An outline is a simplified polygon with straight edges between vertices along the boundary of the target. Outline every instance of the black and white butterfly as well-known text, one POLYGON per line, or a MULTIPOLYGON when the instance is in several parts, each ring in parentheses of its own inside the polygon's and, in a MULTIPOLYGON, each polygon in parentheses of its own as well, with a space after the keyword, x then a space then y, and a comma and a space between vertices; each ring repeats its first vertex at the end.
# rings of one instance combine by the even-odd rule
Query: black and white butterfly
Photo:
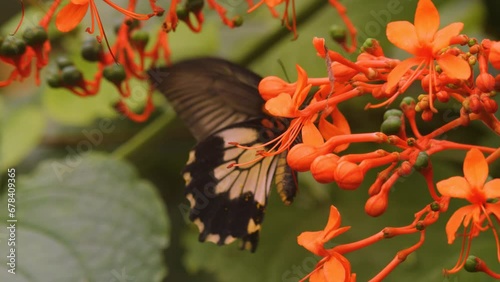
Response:
POLYGON ((190 153, 183 175, 186 183, 185 194, 191 206, 189 217, 199 228, 199 240, 213 242, 220 245, 232 243, 237 237, 242 239, 241 247, 255 252, 273 177, 281 198, 286 205, 292 202, 297 190, 296 173, 287 166, 286 159, 286 152, 279 155, 267 157, 247 165, 228 167, 232 163, 245 163, 258 157, 255 150, 241 149, 229 143, 235 142, 245 146, 254 146, 266 143, 278 136, 286 129, 288 121, 266 115, 262 110, 264 102, 257 89, 261 77, 246 69, 224 60, 212 58, 202 58, 180 62, 170 67, 151 70, 150 75, 154 86, 164 94, 196 139, 198 143, 190 153))

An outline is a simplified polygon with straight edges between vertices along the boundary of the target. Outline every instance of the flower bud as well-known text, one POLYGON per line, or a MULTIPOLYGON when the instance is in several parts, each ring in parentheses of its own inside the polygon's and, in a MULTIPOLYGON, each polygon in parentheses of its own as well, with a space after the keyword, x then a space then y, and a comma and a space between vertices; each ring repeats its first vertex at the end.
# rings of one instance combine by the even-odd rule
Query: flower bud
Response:
POLYGON ((301 172, 308 171, 310 168, 313 161, 319 156, 318 151, 314 146, 308 145, 302 143, 292 147, 287 155, 287 160, 288 164, 293 170, 301 172))
POLYGON ((52 88, 58 88, 62 86, 62 79, 61 75, 57 72, 53 71, 55 72, 52 72, 48 73, 46 80, 48 85, 52 88))
POLYGON ((494 89, 495 85, 495 79, 491 74, 487 73, 481 73, 476 79, 476 85, 479 89, 481 92, 485 93, 490 92, 494 89))
POLYGON ((337 165, 334 175, 339 188, 346 190, 352 190, 356 189, 360 186, 364 179, 364 173, 360 167, 356 164, 351 162, 345 161, 340 161, 337 165))
POLYGON ((103 52, 103 48, 102 45, 93 38, 91 38, 83 42, 81 52, 81 56, 86 60, 91 62, 95 62, 100 60, 103 52))
POLYGON ((202 0, 187 0, 186 7, 187 10, 192 12, 197 13, 201 11, 204 5, 204 1, 202 0))
POLYGON ((396 135, 400 132, 402 124, 401 118, 397 116, 389 116, 381 125, 380 131, 385 134, 388 135, 396 135))
POLYGON ((345 43, 346 41, 347 36, 347 32, 345 28, 341 26, 337 25, 332 25, 329 30, 329 34, 332 39, 333 40, 338 43, 341 44, 345 43))
POLYGON ((35 26, 37 27, 28 28, 24 31, 23 35, 23 39, 25 40, 27 45, 32 46, 41 46, 48 38, 47 32, 44 28, 40 26, 35 26))
POLYGON ((386 111, 383 116, 383 120, 386 120, 390 117, 394 116, 400 118, 403 114, 403 112, 401 110, 397 109, 390 109, 386 111))
POLYGON ((430 157, 427 152, 424 151, 420 151, 418 155, 413 166, 414 166, 415 169, 419 171, 428 167, 429 163, 430 157))
POLYGON ((8 36, 3 40, 1 45, 0 48, 0 56, 8 57, 10 58, 23 55, 26 51, 26 43, 25 41, 14 36, 8 36))
POLYGON ((445 103, 449 101, 450 97, 447 91, 440 91, 436 93, 437 100, 443 103, 445 103))
POLYGON ((489 60, 493 67, 497 69, 500 69, 500 42, 498 41, 491 43, 490 53, 489 56, 489 60))
POLYGON ((379 216, 384 213, 387 208, 388 204, 388 198, 386 193, 380 193, 376 195, 371 197, 367 200, 367 201, 365 205, 365 212, 369 215, 373 217, 375 217, 379 216))
POLYGON ((131 35, 131 40, 133 44, 139 48, 144 48, 147 44, 149 41, 149 33, 143 30, 134 30, 131 35))
POLYGON ((125 70, 123 66, 119 64, 113 64, 106 66, 103 71, 103 74, 104 78, 111 82, 115 84, 120 84, 126 77, 126 75, 125 70))
POLYGON ((71 65, 63 68, 61 72, 61 75, 63 83, 67 85, 73 86, 77 84, 83 80, 83 75, 75 66, 71 65))
POLYGON ((234 17, 233 17, 232 21, 235 27, 238 27, 242 25, 244 21, 243 19, 244 18, 239 15, 238 15, 234 17))
POLYGON ((258 87, 261 97, 266 101, 277 96, 282 93, 287 93, 292 94, 294 90, 294 87, 290 87, 290 84, 286 82, 280 78, 275 76, 270 76, 263 78, 260 82, 258 87))
POLYGON ((320 183, 330 183, 335 181, 334 172, 337 166, 337 162, 339 158, 336 154, 328 154, 324 155, 319 155, 312 163, 310 168, 313 178, 320 183))
MULTIPOLYGON (((497 109, 498 111, 498 106, 497 102, 489 97, 483 97, 483 95, 481 95, 481 103, 483 104, 483 108, 484 108, 486 112, 491 113, 496 113, 497 109)), ((485 94, 484 96, 486 96, 485 94)))
POLYGON ((68 58, 64 56, 60 56, 56 58, 56 63, 59 69, 61 70, 68 66, 73 66, 73 62, 68 58))
POLYGON ((464 265, 464 269, 469 272, 477 272, 478 270, 478 266, 479 264, 476 257, 474 256, 469 256, 466 260, 466 261, 464 265))

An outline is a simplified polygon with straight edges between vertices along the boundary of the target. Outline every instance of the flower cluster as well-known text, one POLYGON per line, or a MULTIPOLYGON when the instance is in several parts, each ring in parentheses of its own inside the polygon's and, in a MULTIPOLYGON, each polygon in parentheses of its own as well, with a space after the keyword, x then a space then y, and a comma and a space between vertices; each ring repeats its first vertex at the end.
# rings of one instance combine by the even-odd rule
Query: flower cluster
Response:
POLYGON ((389 203, 389 191, 398 179, 416 171, 425 178, 428 192, 433 201, 415 214, 415 219, 411 224, 401 227, 388 227, 366 239, 325 250, 323 244, 348 229, 340 228, 340 213, 332 206, 329 221, 323 232, 303 232, 298 238, 298 243, 317 255, 324 257, 309 277, 310 281, 354 281, 350 263, 343 255, 385 239, 400 235, 420 233, 419 243, 397 253, 394 259, 370 281, 381 281, 411 253, 418 249, 425 241, 426 227, 436 222, 441 214, 448 210, 450 201, 455 198, 465 199, 471 204, 455 211, 446 227, 449 244, 453 243, 460 224, 465 228, 464 242, 457 264, 444 273, 455 273, 463 268, 472 271, 482 271, 498 279, 500 274, 491 271, 481 259, 468 256, 472 240, 488 229, 493 232, 497 245, 498 258, 500 262, 500 245, 494 223, 500 221, 500 179, 488 180, 488 165, 500 157, 500 148, 468 144, 438 138, 451 130, 466 126, 475 121, 481 121, 493 134, 500 135, 500 123, 495 114, 499 108, 493 96, 500 88, 500 75, 495 76, 489 73, 489 66, 500 68, 500 43, 485 39, 480 42, 461 33, 464 23, 457 22, 440 29, 439 13, 431 0, 418 0, 414 22, 400 21, 388 23, 386 32, 389 42, 413 55, 404 61, 385 56, 382 48, 375 39, 368 39, 361 48, 361 53, 354 62, 327 48, 323 38, 314 38, 313 43, 318 56, 327 61, 328 76, 323 78, 309 78, 305 70, 297 65, 297 82, 288 83, 274 76, 264 78, 259 85, 261 96, 266 102, 264 107, 269 115, 291 119, 290 125, 284 134, 267 144, 271 149, 264 151, 254 148, 261 157, 288 152, 287 159, 290 168, 302 172, 309 171, 319 183, 335 183, 343 190, 357 189, 363 182, 368 171, 383 167, 368 191, 369 196, 365 205, 365 213, 376 217, 385 212, 389 203), (363 95, 369 95, 383 102, 374 105, 368 104, 365 110, 390 105, 399 97, 403 96, 399 109, 386 110, 379 132, 351 133, 349 122, 338 108, 341 103, 363 95), (465 150, 464 177, 458 176, 435 183, 431 159, 434 154, 449 150, 465 150), (459 116, 427 134, 420 133, 417 123, 418 113, 423 121, 430 122, 438 111, 437 102, 446 105, 459 104, 461 108, 459 116), (392 144, 394 151, 378 150, 361 154, 342 154, 351 143, 367 143, 392 144), (420 82, 423 93, 414 99, 407 89, 416 82, 420 82), (479 68, 479 73, 474 76, 474 66, 479 68))
MULTIPOLYGON (((114 107, 121 113, 133 120, 139 122, 146 121, 154 109, 152 98, 152 88, 149 89, 143 112, 138 114, 129 109, 125 100, 131 96, 130 82, 134 79, 141 81, 148 80, 145 71, 159 63, 171 64, 168 32, 175 31, 179 21, 184 21, 193 32, 200 32, 204 21, 203 10, 206 2, 209 8, 216 11, 224 24, 231 28, 239 26, 243 23, 243 18, 237 15, 229 19, 225 8, 215 0, 175 0, 171 1, 162 26, 153 37, 143 26, 143 22, 155 16, 159 17, 165 14, 164 9, 157 5, 155 0, 149 0, 151 10, 149 14, 136 13, 137 0, 129 0, 126 9, 109 0, 102 1, 125 16, 116 30, 116 40, 110 43, 102 22, 98 7, 95 0, 71 0, 63 6, 61 0, 54 0, 38 26, 25 29, 21 39, 13 34, 0 41, 0 60, 5 63, 14 67, 9 77, 0 83, 0 87, 8 85, 14 81, 20 81, 30 76, 33 63, 36 67, 35 73, 36 83, 40 84, 40 70, 48 64, 51 46, 47 31, 50 22, 54 19, 57 30, 63 33, 71 32, 80 24, 86 15, 90 14, 91 24, 84 30, 89 34, 97 33, 96 38, 91 38, 84 43, 81 49, 81 55, 87 61, 97 63, 97 71, 92 79, 85 79, 82 73, 75 64, 65 57, 59 57, 55 59, 57 67, 51 70, 47 77, 48 85, 55 88, 64 88, 81 97, 96 95, 99 91, 103 78, 115 85, 121 98, 114 107), (154 42, 149 44, 150 38, 154 38, 154 42)), ((281 19, 284 26, 293 32, 295 39, 297 36, 295 6, 294 0, 279 0, 269 1, 263 0, 255 4, 251 0, 247 0, 249 14, 264 3, 270 10, 273 17, 280 17, 275 8, 281 4, 285 5, 284 13, 281 19)), ((350 31, 351 45, 347 45, 346 34, 338 38, 347 50, 354 50, 356 30, 346 15, 346 9, 336 0, 329 0, 330 4, 338 10, 350 31)))

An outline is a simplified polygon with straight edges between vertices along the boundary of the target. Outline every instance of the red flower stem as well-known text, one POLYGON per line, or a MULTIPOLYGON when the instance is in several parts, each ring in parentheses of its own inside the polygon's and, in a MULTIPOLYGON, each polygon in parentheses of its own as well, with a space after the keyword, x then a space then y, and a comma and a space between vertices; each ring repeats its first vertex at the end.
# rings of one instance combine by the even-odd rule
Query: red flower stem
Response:
POLYGON ((340 145, 351 143, 359 143, 372 142, 379 143, 383 142, 387 140, 387 136, 378 132, 373 133, 366 133, 356 134, 340 135, 332 137, 321 146, 320 145, 319 150, 327 152, 331 152, 335 148, 340 145))
POLYGON ((390 263, 380 272, 373 278, 369 281, 371 282, 382 281, 400 264, 404 261, 405 261, 408 255, 415 251, 420 247, 422 246, 422 245, 425 240, 425 231, 422 231, 420 240, 416 244, 409 248, 399 252, 398 253, 390 263))
POLYGON ((434 201, 438 202, 440 199, 441 198, 437 195, 436 190, 434 185, 433 172, 432 165, 433 164, 429 163, 428 167, 420 171, 421 174, 423 175, 427 185, 429 193, 433 199, 434 201))
POLYGON ((440 151, 453 149, 464 150, 469 150, 473 148, 475 148, 481 151, 489 153, 494 153, 494 152, 499 149, 495 148, 466 144, 457 143, 452 141, 444 140, 432 140, 432 144, 431 148, 426 151, 430 155, 440 151))
POLYGON ((359 89, 355 88, 345 93, 334 95, 334 97, 308 105, 306 108, 300 111, 300 116, 305 117, 309 117, 320 111, 325 109, 327 107, 332 107, 339 103, 350 99, 358 96, 362 94, 359 89))
POLYGON ((494 114, 484 113, 484 112, 478 115, 474 114, 469 115, 471 116, 471 120, 474 119, 481 119, 481 121, 491 129, 498 135, 500 135, 500 123, 496 116, 494 114))
POLYGON ((343 161, 347 161, 356 163, 361 162, 364 160, 372 159, 377 158, 384 157, 388 155, 389 155, 389 153, 383 150, 376 150, 376 151, 368 153, 362 154, 351 154, 340 157, 338 161, 339 162, 343 161))
POLYGON ((383 231, 381 231, 371 236, 353 243, 343 244, 337 246, 327 251, 329 253, 338 252, 336 253, 343 254, 347 253, 361 249, 385 239, 385 236, 383 231))
POLYGON ((498 148, 486 158, 486 161, 489 163, 487 164, 492 164, 496 159, 500 158, 500 147, 498 148))
POLYGON ((440 135, 441 135, 457 127, 467 125, 469 119, 465 116, 460 116, 460 117, 440 127, 427 135, 424 136, 424 138, 429 139, 433 139, 440 135))
POLYGON ((322 78, 308 78, 307 80, 307 84, 312 84, 310 85, 317 86, 326 85, 330 84, 329 78, 328 77, 324 77, 322 78))
POLYGON ((48 25, 56 10, 60 4, 62 0, 54 0, 47 12, 45 13, 44 17, 40 20, 39 25, 46 29, 48 26, 48 25))
POLYGON ((357 31, 356 29, 347 15, 347 9, 336 0, 329 0, 330 4, 336 9, 347 27, 349 31, 349 35, 351 40, 351 44, 350 47, 349 47, 344 44, 343 43, 343 47, 347 52, 351 53, 355 51, 357 47, 357 41, 356 39, 357 31))
POLYGON ((123 8, 109 0, 102 0, 106 3, 112 7, 116 10, 120 12, 125 15, 138 20, 147 20, 152 17, 156 15, 156 11, 155 13, 147 14, 139 14, 129 10, 123 8))
POLYGON ((476 267, 477 271, 479 271, 483 272, 491 277, 495 278, 496 279, 500 279, 500 274, 498 273, 496 273, 490 269, 484 261, 479 258, 475 257, 476 263, 476 267))
POLYGON ((225 8, 220 5, 214 0, 207 0, 207 2, 210 8, 215 10, 219 15, 219 16, 222 20, 224 24, 231 28, 235 27, 234 26, 234 22, 232 20, 228 19, 226 15, 227 11, 225 8))
POLYGON ((399 153, 395 152, 392 153, 385 156, 379 157, 375 159, 364 159, 359 165, 360 168, 365 172, 373 168, 385 165, 390 163, 397 162, 400 158, 400 157, 399 153))
POLYGON ((344 65, 364 74, 364 75, 368 77, 371 73, 369 69, 352 62, 343 57, 342 55, 334 51, 330 50, 329 49, 328 54, 332 61, 334 61, 338 62, 343 65, 344 65))

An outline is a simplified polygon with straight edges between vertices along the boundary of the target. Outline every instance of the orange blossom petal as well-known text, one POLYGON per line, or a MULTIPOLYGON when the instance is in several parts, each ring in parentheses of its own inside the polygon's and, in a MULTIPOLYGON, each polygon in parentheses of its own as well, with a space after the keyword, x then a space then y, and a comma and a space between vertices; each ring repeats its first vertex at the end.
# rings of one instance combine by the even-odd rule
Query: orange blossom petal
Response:
POLYGON ((488 165, 483 154, 478 149, 472 148, 466 155, 463 168, 464 172, 464 176, 467 180, 472 188, 482 188, 488 176, 488 165))
POLYGON ((396 87, 400 80, 406 73, 409 69, 410 70, 413 66, 418 65, 423 62, 423 58, 416 58, 412 57, 401 62, 389 73, 387 81, 386 90, 387 93, 391 93, 394 87, 396 87))
MULTIPOLYGON (((351 133, 350 127, 348 122, 340 111, 336 106, 330 115, 332 119, 333 123, 329 122, 324 116, 320 119, 318 127, 325 140, 327 140, 334 136, 347 134, 351 133)), ((340 152, 346 149, 349 145, 348 143, 336 147, 334 151, 336 153, 340 152)))
POLYGON ((66 32, 70 31, 76 27, 81 21, 87 12, 89 6, 88 3, 82 5, 74 4, 71 2, 61 9, 57 15, 56 20, 56 26, 58 30, 62 32, 66 32))
POLYGON ((455 176, 441 181, 436 184, 438 191, 444 196, 456 198, 465 198, 469 196, 471 192, 471 188, 467 180, 463 177, 455 176))
POLYGON ((486 198, 496 198, 500 197, 500 180, 499 178, 486 182, 483 188, 484 195, 485 193, 486 198))
POLYGON ((337 255, 343 258, 342 256, 336 253, 333 254, 324 264, 323 268, 324 274, 328 282, 344 282, 349 275, 350 275, 347 270, 344 266, 345 261, 349 263, 345 258, 345 260, 346 261, 342 260, 337 259, 337 255))
POLYGON ((309 282, 328 282, 326 275, 324 272, 322 265, 321 268, 318 269, 313 272, 309 278, 309 282))
POLYGON ((436 32, 439 28, 440 21, 440 17, 438 11, 434 5, 431 0, 419 0, 416 10, 414 22, 417 35, 421 44, 429 44, 433 39, 436 32))
POLYGON ((320 146, 324 144, 324 141, 322 136, 320 132, 315 125, 309 118, 304 124, 302 128, 302 137, 303 143, 308 145, 315 146, 320 146))
POLYGON ((450 41, 451 39, 459 34, 463 28, 464 24, 460 22, 456 22, 446 26, 438 31, 435 35, 432 46, 433 46, 433 54, 450 45, 450 41))
POLYGON ((438 58, 437 61, 442 70, 451 78, 462 79, 464 80, 469 78, 471 74, 470 65, 464 60, 458 57, 454 56, 450 54, 444 54, 438 58))
MULTIPOLYGON (((446 225, 446 231, 448 240, 448 244, 452 244, 454 241, 456 237, 455 235, 458 228, 462 222, 465 216, 466 216, 473 211, 474 207, 473 205, 467 205, 469 206, 462 207, 455 211, 453 215, 450 218, 446 225)), ((466 226, 465 223, 464 226, 466 226)))
POLYGON ((307 232, 302 232, 297 238, 297 240, 298 244, 302 246, 308 250, 309 251, 319 256, 325 256, 326 252, 323 246, 324 244, 323 239, 323 235, 324 231, 315 231, 313 232, 309 231, 305 231, 307 232))
POLYGON ((292 99, 290 95, 286 93, 282 93, 277 96, 268 100, 265 104, 265 109, 270 113, 275 116, 294 118, 296 115, 296 109, 293 103, 292 104, 292 99))
POLYGON ((399 48, 404 50, 412 54, 416 54, 419 43, 416 31, 414 25, 407 21, 397 21, 395 22, 391 22, 387 24, 386 35, 389 41, 393 44, 399 48))
POLYGON ((306 85, 307 83, 308 77, 306 71, 303 69, 298 65, 296 65, 298 76, 296 88, 295 94, 294 92, 293 97, 293 103, 298 109, 303 102, 307 96, 308 93, 312 86, 310 85, 306 85))
POLYGON ((71 3, 78 5, 82 5, 86 4, 90 3, 88 2, 93 0, 71 0, 71 3))

